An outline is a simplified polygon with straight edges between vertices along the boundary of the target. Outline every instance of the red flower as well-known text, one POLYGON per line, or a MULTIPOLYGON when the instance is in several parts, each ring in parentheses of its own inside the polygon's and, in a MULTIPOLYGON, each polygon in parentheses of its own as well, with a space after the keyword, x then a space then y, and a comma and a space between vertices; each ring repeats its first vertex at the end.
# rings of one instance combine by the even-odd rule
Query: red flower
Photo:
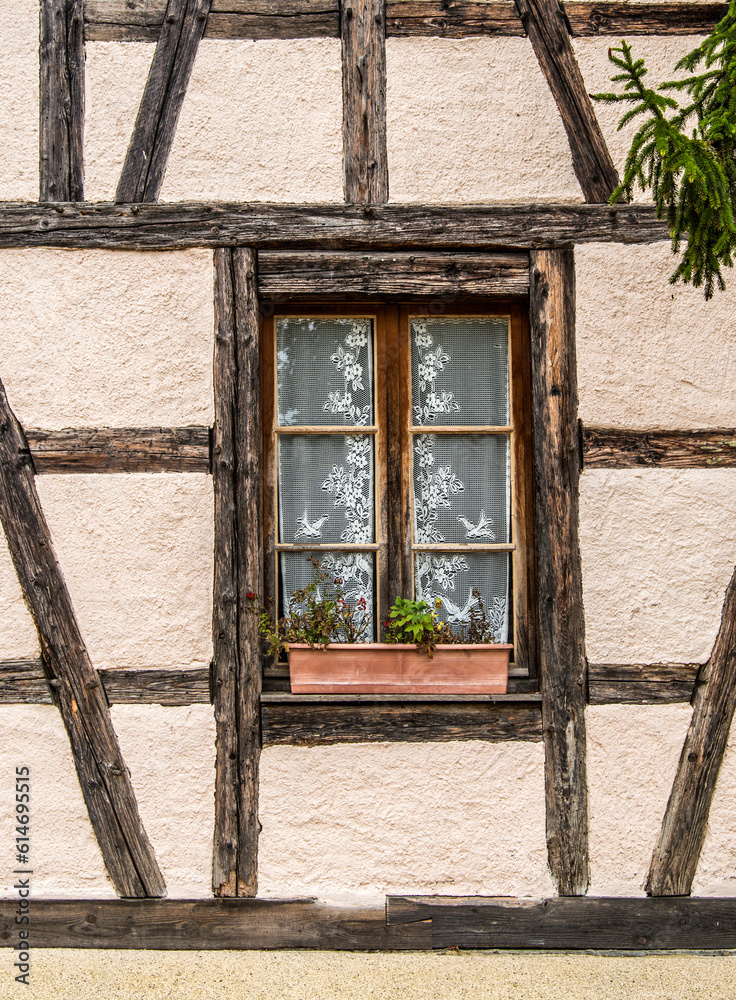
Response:
POLYGON ((246 597, 247 595, 247 599, 251 601, 255 600, 256 596, 254 592, 250 591, 248 591, 246 597))

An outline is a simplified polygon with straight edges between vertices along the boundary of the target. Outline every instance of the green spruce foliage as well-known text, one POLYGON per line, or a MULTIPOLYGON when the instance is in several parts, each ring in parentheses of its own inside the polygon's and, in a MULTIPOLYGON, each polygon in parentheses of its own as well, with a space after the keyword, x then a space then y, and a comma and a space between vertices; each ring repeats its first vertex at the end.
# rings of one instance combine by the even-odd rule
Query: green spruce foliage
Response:
POLYGON ((720 290, 726 289, 721 267, 731 267, 736 246, 736 225, 733 218, 736 188, 736 0, 731 0, 728 12, 705 41, 676 64, 690 74, 685 79, 662 83, 655 91, 644 84, 648 72, 643 59, 635 59, 626 40, 608 52, 611 62, 620 70, 611 81, 623 84, 623 93, 594 94, 596 100, 633 105, 622 117, 618 129, 641 115, 646 119, 635 135, 626 162, 623 182, 614 191, 609 201, 630 200, 635 182, 644 190, 651 188, 659 219, 666 217, 671 230, 673 253, 679 253, 684 239, 687 244, 670 282, 682 281, 704 287, 705 299, 711 299, 716 282, 720 290), (682 94, 680 102, 667 91, 682 94))

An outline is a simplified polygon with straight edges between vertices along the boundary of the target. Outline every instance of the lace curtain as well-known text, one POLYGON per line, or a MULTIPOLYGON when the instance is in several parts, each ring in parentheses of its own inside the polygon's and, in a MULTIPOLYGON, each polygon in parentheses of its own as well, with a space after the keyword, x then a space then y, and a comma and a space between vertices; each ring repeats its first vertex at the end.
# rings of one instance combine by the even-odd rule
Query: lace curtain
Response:
POLYGON ((340 543, 367 544, 375 541, 375 465, 373 436, 359 430, 374 423, 373 323, 370 319, 282 319, 277 322, 277 417, 279 427, 345 426, 353 431, 345 434, 279 434, 278 453, 279 542, 335 546, 334 552, 280 552, 282 607, 288 608, 293 590, 305 587, 314 577, 312 557, 334 579, 339 579, 347 602, 354 606, 364 599, 369 621, 367 640, 375 639, 375 558, 373 552, 340 552, 340 543))

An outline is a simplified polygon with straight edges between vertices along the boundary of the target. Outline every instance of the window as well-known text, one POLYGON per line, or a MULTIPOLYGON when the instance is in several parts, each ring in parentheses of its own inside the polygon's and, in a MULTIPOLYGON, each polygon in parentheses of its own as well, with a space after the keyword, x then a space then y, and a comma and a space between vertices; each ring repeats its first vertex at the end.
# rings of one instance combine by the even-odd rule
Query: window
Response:
POLYGON ((451 624, 463 622, 479 593, 493 620, 497 641, 514 643, 514 662, 518 672, 533 665, 531 466, 528 341, 525 314, 519 303, 491 302, 448 308, 438 316, 416 306, 293 306, 264 321, 262 372, 266 595, 283 613, 292 592, 312 579, 312 556, 342 580, 348 601, 365 600, 369 622, 368 639, 381 640, 381 624, 396 595, 442 602, 440 615, 451 624))

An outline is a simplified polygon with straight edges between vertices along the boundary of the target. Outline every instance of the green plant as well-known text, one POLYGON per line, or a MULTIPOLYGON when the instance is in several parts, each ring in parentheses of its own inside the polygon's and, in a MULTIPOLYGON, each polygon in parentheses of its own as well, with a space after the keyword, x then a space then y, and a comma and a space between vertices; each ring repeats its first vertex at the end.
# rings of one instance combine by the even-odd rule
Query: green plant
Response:
POLYGON ((623 83, 623 93, 594 94, 595 100, 633 105, 620 119, 619 130, 639 115, 647 118, 634 136, 626 161, 623 181, 611 195, 610 203, 631 198, 635 182, 644 190, 651 188, 659 219, 666 216, 670 227, 673 253, 679 253, 683 240, 687 241, 682 257, 670 281, 682 280, 699 288, 703 283, 706 300, 712 297, 715 285, 725 290, 721 267, 732 267, 736 241, 734 206, 736 189, 736 0, 731 0, 727 14, 701 44, 677 63, 676 69, 685 69, 690 75, 681 80, 664 82, 655 90, 647 87, 644 79, 648 72, 643 59, 634 59, 630 45, 624 40, 620 47, 609 50, 609 59, 621 72, 611 77, 614 83, 623 83), (676 91, 687 97, 682 105, 664 91, 676 91))
MULTIPOLYGON (((389 612, 389 618, 384 624, 386 643, 415 643, 420 651, 426 652, 431 659, 437 644, 445 644, 458 641, 453 635, 447 624, 439 619, 438 610, 431 610, 424 600, 407 600, 397 597, 389 612)), ((441 608, 441 601, 438 597, 434 605, 436 609, 441 608)))
MULTIPOLYGON (((288 614, 275 622, 270 611, 253 603, 253 610, 259 614, 260 632, 268 642, 268 656, 275 656, 287 650, 289 643, 305 643, 311 646, 326 646, 333 641, 353 643, 361 641, 367 632, 370 620, 365 598, 360 597, 353 606, 344 597, 341 577, 333 577, 322 568, 316 560, 307 557, 313 563, 314 577, 306 587, 295 590, 291 595, 288 614)), ((250 601, 255 602, 257 596, 252 592, 247 595, 250 601)))

